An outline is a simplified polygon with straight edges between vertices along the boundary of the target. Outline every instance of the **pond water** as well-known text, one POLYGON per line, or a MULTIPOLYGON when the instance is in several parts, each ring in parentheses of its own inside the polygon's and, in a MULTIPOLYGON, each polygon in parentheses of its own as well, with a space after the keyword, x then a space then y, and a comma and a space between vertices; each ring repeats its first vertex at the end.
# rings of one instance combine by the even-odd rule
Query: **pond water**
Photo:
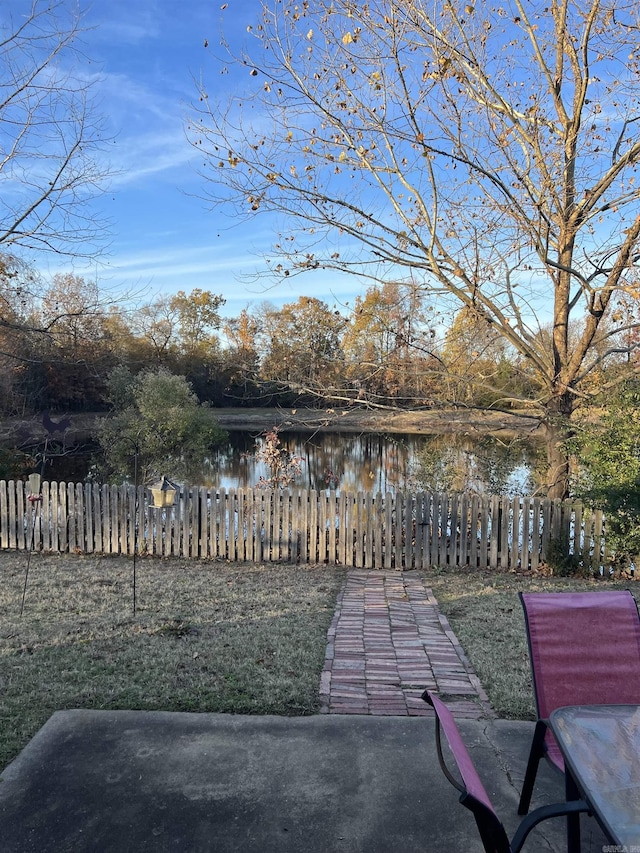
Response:
MULTIPOLYGON (((450 435, 444 436, 359 434, 283 432, 279 436, 283 447, 300 460, 301 472, 292 485, 317 490, 335 488, 339 491, 353 492, 362 491, 450 490, 500 494, 530 494, 535 486, 536 461, 539 455, 539 446, 521 439, 506 442, 487 435, 476 439, 450 435)), ((220 488, 251 487, 270 474, 268 468, 255 457, 257 439, 247 432, 231 432, 228 446, 220 449, 211 462, 203 484, 220 488)))
MULTIPOLYGON (((292 485, 317 490, 330 488, 353 493, 360 491, 450 490, 497 494, 531 494, 535 486, 535 472, 539 446, 523 438, 507 441, 490 436, 472 438, 454 435, 445 436, 314 433, 296 431, 279 433, 282 446, 301 461, 301 472, 292 485)), ((270 470, 255 457, 256 445, 263 440, 245 431, 230 431, 228 444, 220 448, 192 477, 192 482, 212 488, 247 488, 270 476, 270 470)), ((92 459, 90 455, 70 455, 47 460, 45 478, 52 481, 81 482, 89 475, 92 459)))

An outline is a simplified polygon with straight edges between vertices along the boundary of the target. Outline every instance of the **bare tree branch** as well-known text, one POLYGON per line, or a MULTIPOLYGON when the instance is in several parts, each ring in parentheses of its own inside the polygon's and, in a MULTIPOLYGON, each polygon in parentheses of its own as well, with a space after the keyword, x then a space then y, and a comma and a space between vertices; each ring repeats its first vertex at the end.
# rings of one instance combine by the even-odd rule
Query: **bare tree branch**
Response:
POLYGON ((445 294, 476 314, 526 361, 539 393, 532 402, 548 431, 549 493, 566 495, 569 462, 563 444, 577 400, 589 394, 588 377, 601 361, 591 355, 600 330, 621 328, 610 307, 634 279, 640 229, 638 223, 640 144, 632 131, 639 117, 636 94, 640 81, 639 9, 625 0, 574 2, 563 0, 544 6, 509 0, 498 7, 483 1, 373 0, 365 5, 346 0, 318 0, 312 4, 284 0, 275 5, 264 2, 262 19, 254 26, 255 47, 234 60, 247 69, 247 91, 221 105, 201 85, 198 113, 189 133, 215 177, 207 185, 208 199, 244 216, 277 211, 291 230, 277 237, 269 276, 323 268, 397 281, 409 275, 428 293, 445 294))
POLYGON ((103 130, 91 98, 94 81, 81 66, 76 44, 82 30, 82 14, 65 0, 33 0, 26 16, 5 16, 0 32, 0 246, 5 252, 20 247, 74 255, 91 256, 97 253, 108 223, 89 215, 87 205, 100 190, 108 174, 103 158, 103 130))

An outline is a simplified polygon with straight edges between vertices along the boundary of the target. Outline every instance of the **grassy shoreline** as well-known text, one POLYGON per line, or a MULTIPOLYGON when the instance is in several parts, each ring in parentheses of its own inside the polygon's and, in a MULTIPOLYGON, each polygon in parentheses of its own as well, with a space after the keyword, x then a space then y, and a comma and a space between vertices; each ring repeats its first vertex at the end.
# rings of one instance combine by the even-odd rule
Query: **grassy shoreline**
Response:
MULTIPOLYGON (((224 429, 250 432, 258 434, 275 426, 288 430, 316 433, 445 435, 452 434, 499 435, 505 438, 530 436, 533 440, 540 435, 539 421, 529 413, 516 413, 463 409, 448 410, 432 409, 398 411, 369 409, 357 406, 342 408, 338 407, 317 409, 295 408, 210 408, 209 413, 224 429)), ((23 418, 0 418, 0 443, 12 447, 18 435, 29 436, 31 441, 45 440, 46 434, 39 416, 23 418)), ((64 434, 68 446, 94 441, 100 422, 107 416, 103 413, 82 413, 69 414, 71 425, 64 434)))
POLYGON ((465 434, 471 431, 475 434, 499 434, 513 436, 532 433, 539 429, 539 421, 529 414, 463 409, 440 410, 435 408, 418 410, 375 410, 359 407, 337 408, 311 409, 302 408, 282 409, 211 409, 213 415, 225 429, 254 431, 268 429, 276 425, 283 429, 314 432, 396 434, 465 434))

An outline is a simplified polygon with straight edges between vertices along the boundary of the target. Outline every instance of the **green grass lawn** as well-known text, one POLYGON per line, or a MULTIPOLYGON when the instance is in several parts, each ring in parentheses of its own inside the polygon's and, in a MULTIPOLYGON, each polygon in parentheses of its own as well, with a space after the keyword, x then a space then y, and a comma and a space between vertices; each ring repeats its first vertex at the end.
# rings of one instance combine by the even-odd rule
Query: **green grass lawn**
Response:
POLYGON ((536 719, 523 611, 518 596, 518 591, 549 591, 594 590, 617 588, 630 588, 638 601, 640 597, 640 585, 633 581, 610 581, 494 573, 467 570, 451 572, 447 570, 426 577, 426 581, 435 594, 441 610, 446 616, 472 664, 498 716, 513 719, 536 719))
POLYGON ((0 567, 0 769, 13 758, 55 710, 71 708, 197 711, 292 715, 312 714, 318 710, 318 686, 325 653, 326 637, 345 572, 334 567, 260 566, 198 561, 143 559, 137 562, 137 613, 132 614, 132 561, 121 557, 32 556, 23 615, 19 616, 28 555, 2 551, 0 567))
MULTIPOLYGON (((298 715, 317 713, 319 680, 325 653, 326 635, 335 610, 336 597, 345 577, 344 569, 335 567, 235 564, 211 561, 140 559, 137 563, 137 613, 132 614, 132 561, 126 558, 35 554, 31 558, 24 610, 20 613, 28 555, 6 551, 0 555, 0 770, 17 754, 54 711, 68 708, 160 710, 298 715)), ((523 616, 517 593, 521 590, 597 589, 629 586, 635 593, 638 584, 448 570, 424 575, 467 654, 499 716, 518 719, 535 718, 523 616)))

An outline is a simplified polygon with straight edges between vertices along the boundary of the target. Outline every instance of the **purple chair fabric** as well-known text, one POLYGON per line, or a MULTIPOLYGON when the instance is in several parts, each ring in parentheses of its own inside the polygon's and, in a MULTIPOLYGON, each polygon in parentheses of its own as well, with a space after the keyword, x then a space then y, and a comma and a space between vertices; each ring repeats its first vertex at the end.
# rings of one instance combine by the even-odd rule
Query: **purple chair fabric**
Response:
POLYGON ((439 723, 444 733, 459 770, 466 793, 484 806, 498 820, 497 816, 483 785, 449 708, 435 694, 429 694, 429 702, 435 710, 439 723))
POLYGON ((526 625, 538 722, 533 741, 519 808, 519 814, 525 814, 528 809, 540 758, 544 756, 563 772, 564 762, 556 742, 546 723, 551 712, 556 708, 570 705, 640 703, 640 618, 635 600, 629 590, 565 593, 520 593, 526 625))
POLYGON ((522 821, 511 842, 488 796, 450 710, 440 698, 427 690, 421 697, 434 708, 436 719, 436 743, 439 760, 444 773, 449 780, 461 793, 460 802, 473 813, 484 848, 487 853, 519 853, 530 831, 541 821, 555 817, 589 811, 583 800, 546 805, 535 810, 522 821), (454 778, 447 766, 443 755, 440 732, 444 732, 452 756, 458 768, 461 782, 454 778))
POLYGON ((437 696, 426 690, 422 698, 433 707, 436 715, 436 732, 438 756, 443 770, 448 779, 461 793, 460 802, 473 813, 486 851, 493 853, 510 853, 511 848, 507 834, 492 805, 461 736, 450 710, 437 696), (462 780, 462 784, 458 783, 450 773, 443 758, 440 735, 443 731, 462 780))

